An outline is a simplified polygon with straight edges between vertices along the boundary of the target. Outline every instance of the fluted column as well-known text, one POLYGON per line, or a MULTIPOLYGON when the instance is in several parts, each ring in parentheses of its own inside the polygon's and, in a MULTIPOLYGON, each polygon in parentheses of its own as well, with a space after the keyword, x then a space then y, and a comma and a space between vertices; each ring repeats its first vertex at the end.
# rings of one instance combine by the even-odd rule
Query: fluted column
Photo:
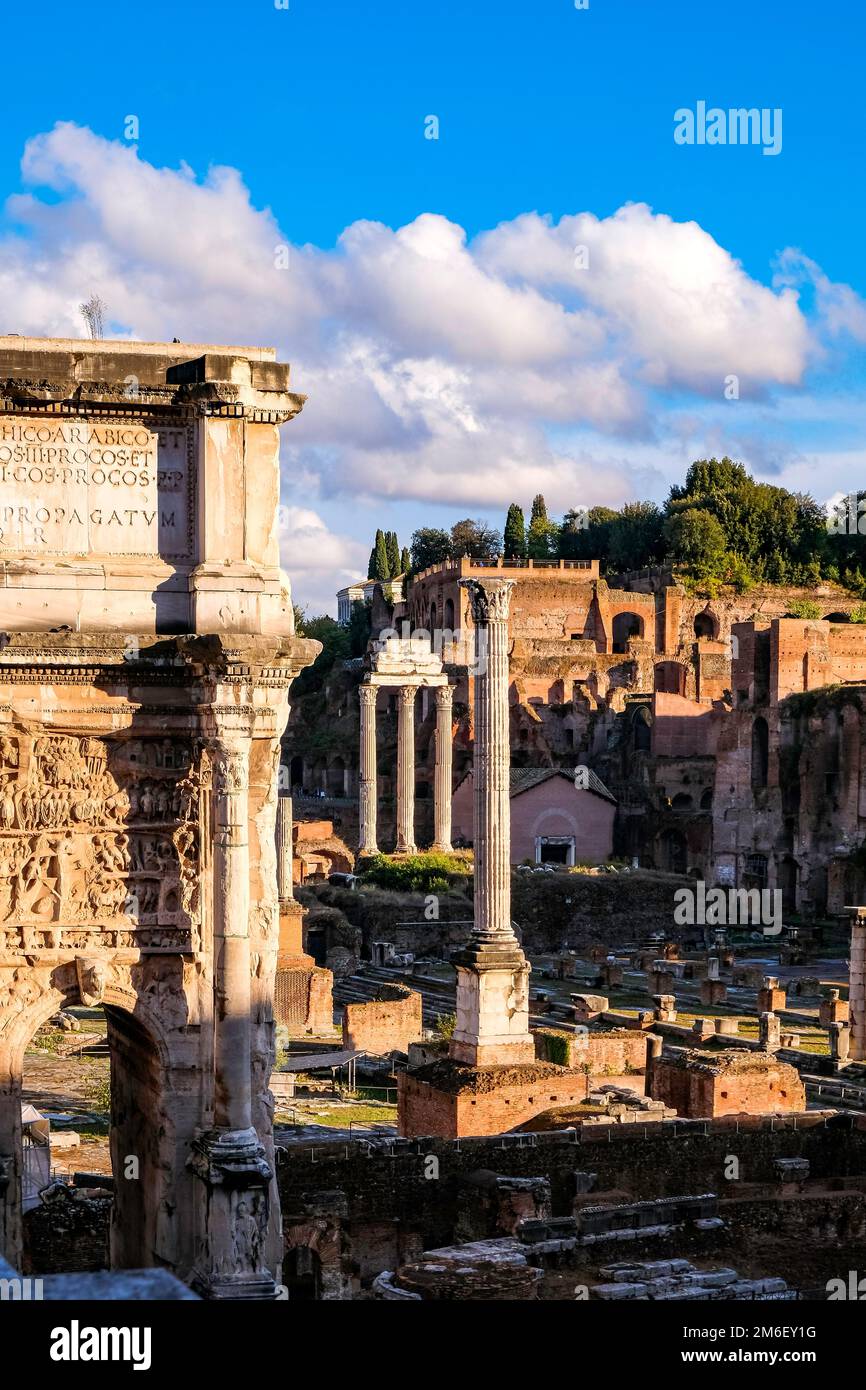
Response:
POLYGON ((360 778, 359 809, 360 819, 359 854, 374 854, 378 853, 377 838, 377 798, 376 701, 378 690, 376 686, 361 684, 359 691, 361 714, 360 747, 360 778))
POLYGON ((850 1058, 854 1061, 866 1061, 866 908, 860 906, 851 909, 851 925, 849 999, 851 1033, 850 1040, 850 1058))
POLYGON ((293 805, 291 796, 280 796, 277 801, 276 832, 278 901, 281 903, 293 900, 293 805))
POLYGON ((441 852, 451 852, 452 800, 452 725, 453 687, 446 685, 435 688, 436 711, 434 797, 434 849, 441 852))
POLYGON ((396 852, 414 853, 416 849, 414 831, 415 781, 415 749, 414 710, 417 686, 402 686, 398 693, 397 791, 397 827, 396 852))
POLYGON ((514 581, 505 579, 463 581, 470 591, 476 633, 473 780, 474 786, 475 936, 514 940, 511 919, 510 848, 510 779, 508 623, 511 591, 514 581))

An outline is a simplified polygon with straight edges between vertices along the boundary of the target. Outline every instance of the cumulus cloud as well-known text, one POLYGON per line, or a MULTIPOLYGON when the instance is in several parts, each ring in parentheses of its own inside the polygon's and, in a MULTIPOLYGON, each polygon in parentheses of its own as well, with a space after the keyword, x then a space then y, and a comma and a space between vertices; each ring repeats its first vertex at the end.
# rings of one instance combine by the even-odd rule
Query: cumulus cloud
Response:
POLYGON ((291 578, 294 598, 304 606, 309 605, 313 613, 332 608, 335 590, 355 580, 361 574, 365 574, 369 553, 362 544, 346 536, 333 533, 322 518, 313 510, 292 505, 282 505, 279 511, 279 539, 282 565, 291 578))
MULTIPOLYGON (((6 233, 0 237, 0 301, 4 332, 76 336, 84 332, 77 306, 94 290, 107 302, 113 333, 143 338, 272 344, 293 364, 294 384, 310 396, 304 412, 284 432, 284 497, 315 502, 318 511, 288 506, 283 555, 300 588, 363 571, 369 546, 328 530, 327 509, 333 503, 411 500, 420 504, 451 504, 465 513, 489 508, 496 522, 507 503, 543 490, 552 508, 620 502, 634 496, 640 471, 629 455, 665 436, 663 392, 685 393, 698 409, 721 400, 725 377, 734 372, 747 399, 799 385, 818 346, 814 327, 798 297, 806 280, 819 300, 818 330, 862 336, 866 328, 862 302, 798 253, 787 253, 774 285, 760 284, 696 222, 680 223, 639 203, 602 220, 585 211, 555 222, 532 211, 469 240, 461 226, 430 212, 395 230, 370 220, 348 225, 333 249, 290 245, 271 209, 255 207, 238 169, 154 168, 131 145, 105 140, 84 127, 63 123, 27 142, 22 162, 23 186, 6 204, 6 233)), ((671 460, 670 477, 681 476, 683 459, 671 460)))

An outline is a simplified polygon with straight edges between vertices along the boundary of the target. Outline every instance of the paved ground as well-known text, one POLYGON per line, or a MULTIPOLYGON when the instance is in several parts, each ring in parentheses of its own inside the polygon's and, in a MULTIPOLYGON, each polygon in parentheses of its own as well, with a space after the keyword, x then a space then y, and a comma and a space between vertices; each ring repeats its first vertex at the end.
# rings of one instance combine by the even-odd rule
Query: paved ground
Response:
POLYGON ((82 1136, 82 1144, 69 1150, 52 1144, 52 1166, 57 1175, 80 1171, 96 1172, 107 1175, 111 1173, 107 1129, 107 1114, 99 1107, 109 1076, 109 1057, 86 1058, 62 1057, 30 1049, 25 1058, 23 1100, 30 1103, 52 1120, 52 1132, 75 1131, 82 1136))

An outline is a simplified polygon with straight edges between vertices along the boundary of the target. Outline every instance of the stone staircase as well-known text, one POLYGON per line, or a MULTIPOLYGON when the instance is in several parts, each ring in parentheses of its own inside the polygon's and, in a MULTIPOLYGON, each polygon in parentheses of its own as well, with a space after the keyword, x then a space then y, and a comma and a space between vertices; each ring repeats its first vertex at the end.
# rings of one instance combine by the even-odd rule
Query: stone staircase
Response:
MULTIPOLYGON (((377 998, 380 986, 385 983, 399 983, 404 984, 422 995, 422 1016, 425 1027, 434 1027, 438 1016, 453 1014, 456 1006, 455 985, 437 978, 414 974, 409 970, 378 966, 363 961, 358 971, 335 982, 333 989, 333 1001, 339 1005, 356 1002, 369 1002, 377 998)), ((555 1026, 567 1031, 575 1031, 571 1006, 555 1002, 549 1012, 537 1013, 530 1010, 530 1022, 532 1026, 555 1026)))
POLYGON ((369 1002, 376 999, 382 984, 402 983, 422 995, 422 1022, 427 1027, 434 1028, 437 1016, 453 1014, 455 1010, 455 988, 441 980, 415 975, 408 971, 377 966, 364 961, 358 971, 335 982, 333 990, 334 1003, 342 1005, 357 1002, 369 1002))
POLYGON ((856 1082, 844 1078, 810 1075, 800 1072, 805 1088, 807 1101, 819 1104, 825 1108, 830 1107, 860 1111, 866 1111, 866 1085, 861 1079, 856 1082))

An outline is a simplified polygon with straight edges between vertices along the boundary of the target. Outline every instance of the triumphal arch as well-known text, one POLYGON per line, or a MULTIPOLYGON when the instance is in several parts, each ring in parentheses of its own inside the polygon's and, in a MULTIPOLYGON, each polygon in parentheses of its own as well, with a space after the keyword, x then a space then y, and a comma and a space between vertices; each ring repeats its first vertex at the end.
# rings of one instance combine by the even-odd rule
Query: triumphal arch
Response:
POLYGON ((280 1216, 273 1173, 272 1102, 268 1084, 273 1055, 272 1001, 279 929, 275 842, 279 740, 287 721, 290 680, 315 656, 318 644, 295 637, 289 588, 278 559, 279 430, 304 404, 272 349, 0 337, 0 1251, 16 1264, 22 1239, 20 1092, 24 1052, 37 1029, 65 1004, 104 1006, 111 1054, 111 1149, 116 1188, 111 1259, 116 1267, 166 1266, 211 1298, 273 1297, 280 1264, 280 1216))

